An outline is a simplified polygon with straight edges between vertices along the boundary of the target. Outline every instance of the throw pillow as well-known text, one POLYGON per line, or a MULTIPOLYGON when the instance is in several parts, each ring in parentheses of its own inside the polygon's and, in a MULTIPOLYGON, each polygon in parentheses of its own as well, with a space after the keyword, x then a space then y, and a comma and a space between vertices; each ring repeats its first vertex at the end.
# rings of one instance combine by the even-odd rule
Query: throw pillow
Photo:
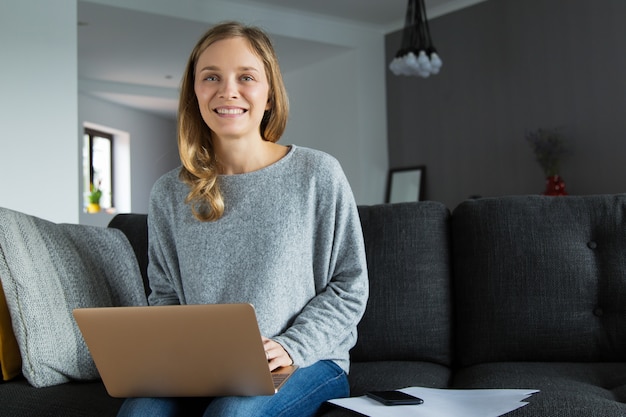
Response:
POLYGON ((86 307, 133 305, 147 305, 138 264, 131 246, 121 231, 108 228, 69 224, 58 224, 0 207, 0 275, 15 334, 22 357, 22 373, 34 387, 44 387, 76 380, 97 379, 99 375, 72 315, 73 308, 86 307))
POLYGON ((3 380, 7 381, 15 377, 20 374, 21 364, 21 358, 18 345, 12 327, 11 320, 2 285, 0 285, 0 365, 3 380))

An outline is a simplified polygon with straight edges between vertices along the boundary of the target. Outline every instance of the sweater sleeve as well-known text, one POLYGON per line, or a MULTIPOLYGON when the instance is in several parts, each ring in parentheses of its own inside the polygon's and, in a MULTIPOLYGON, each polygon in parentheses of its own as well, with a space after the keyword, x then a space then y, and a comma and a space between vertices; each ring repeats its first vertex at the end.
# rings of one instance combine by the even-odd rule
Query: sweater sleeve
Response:
POLYGON ((286 349, 295 363, 300 366, 308 366, 321 359, 335 359, 347 372, 346 353, 356 344, 356 329, 366 307, 369 289, 363 236, 358 212, 350 186, 337 161, 332 173, 331 190, 325 190, 316 210, 316 219, 318 231, 315 237, 315 253, 314 266, 317 295, 308 303, 285 332, 274 339, 286 349))
POLYGON ((148 229, 149 239, 148 254, 149 258, 148 269, 148 274, 151 290, 148 300, 150 305, 160 305, 181 304, 184 298, 179 283, 180 272, 178 266, 178 258, 176 253, 174 233, 175 227, 174 223, 175 219, 171 204, 166 203, 173 193, 168 188, 166 175, 155 184, 151 193, 148 217, 148 229))

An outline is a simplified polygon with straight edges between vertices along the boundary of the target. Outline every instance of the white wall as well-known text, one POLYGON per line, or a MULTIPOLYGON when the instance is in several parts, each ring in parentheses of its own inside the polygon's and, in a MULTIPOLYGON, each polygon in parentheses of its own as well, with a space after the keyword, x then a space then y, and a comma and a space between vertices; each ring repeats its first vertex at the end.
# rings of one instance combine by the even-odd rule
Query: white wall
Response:
POLYGON ((0 5, 0 46, 2 67, 0 81, 0 125, 2 129, 0 140, 0 206, 32 214, 52 221, 76 223, 78 219, 79 179, 76 161, 79 154, 77 138, 77 0, 1 0, 0 5))
POLYGON ((356 87, 356 81, 350 70, 354 65, 354 52, 349 52, 318 63, 312 66, 285 75, 285 82, 290 99, 291 112, 286 131, 280 143, 287 144, 294 144, 322 150, 339 158, 341 164, 353 187, 358 183, 358 164, 354 157, 349 159, 344 157, 353 153, 358 141, 357 122, 357 107, 353 92, 356 87))
MULTIPOLYGON (((383 185, 386 169, 386 161, 379 158, 381 154, 386 157, 385 125, 373 119, 373 127, 368 127, 367 120, 363 121, 360 117, 366 117, 359 96, 359 78, 355 76, 355 69, 358 65, 359 55, 355 49, 323 61, 309 67, 287 74, 285 80, 290 100, 291 110, 289 122, 284 136, 280 142, 284 144, 294 144, 322 150, 336 157, 340 162, 353 190, 357 202, 364 204, 380 203, 383 198, 383 185)), ((365 98, 365 102, 373 102, 377 89, 371 88, 368 92, 369 99, 365 98)), ((384 100, 378 100, 377 106, 381 106, 384 100)), ((384 96, 384 89, 379 89, 380 94, 384 96)))
MULTIPOLYGON (((133 109, 117 105, 85 95, 81 93, 79 97, 79 126, 86 122, 109 127, 127 132, 130 138, 130 173, 131 205, 130 210, 135 213, 147 213, 148 208, 149 194, 154 182, 163 174, 180 165, 177 147, 176 130, 176 121, 160 117, 133 109)), ((80 224, 105 225, 109 222, 113 215, 102 213, 96 215, 84 213, 80 206, 80 224)))

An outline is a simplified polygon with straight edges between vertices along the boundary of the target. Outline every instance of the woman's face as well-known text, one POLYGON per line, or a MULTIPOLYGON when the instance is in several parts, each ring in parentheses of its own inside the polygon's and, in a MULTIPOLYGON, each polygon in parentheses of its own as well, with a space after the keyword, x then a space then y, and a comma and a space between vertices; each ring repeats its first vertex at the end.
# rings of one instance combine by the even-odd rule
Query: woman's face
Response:
POLYGON ((215 42, 202 52, 196 64, 194 88, 203 120, 214 133, 214 138, 224 140, 244 138, 260 139, 260 125, 265 111, 269 109, 269 85, 263 63, 259 57, 253 53, 247 40, 241 37, 235 37, 215 42))

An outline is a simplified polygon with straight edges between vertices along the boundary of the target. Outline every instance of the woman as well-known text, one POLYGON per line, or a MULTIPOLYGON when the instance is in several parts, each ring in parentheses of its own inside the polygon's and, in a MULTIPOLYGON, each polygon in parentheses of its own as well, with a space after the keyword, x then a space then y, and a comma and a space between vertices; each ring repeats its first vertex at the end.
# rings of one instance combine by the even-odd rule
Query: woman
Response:
POLYGON ((178 144, 183 167, 159 178, 152 191, 149 213, 149 277, 151 285, 150 304, 252 303, 255 307, 270 370, 293 364, 300 367, 278 393, 272 396, 215 398, 198 401, 179 399, 127 399, 119 415, 189 415, 189 406, 200 407, 199 416, 311 416, 326 399, 348 396, 349 349, 356 343, 356 326, 364 311, 368 293, 367 271, 360 222, 351 190, 338 162, 328 154, 301 147, 276 144, 284 131, 288 114, 288 102, 276 55, 268 38, 260 29, 230 22, 214 26, 198 42, 191 54, 182 83, 178 122, 178 144))

